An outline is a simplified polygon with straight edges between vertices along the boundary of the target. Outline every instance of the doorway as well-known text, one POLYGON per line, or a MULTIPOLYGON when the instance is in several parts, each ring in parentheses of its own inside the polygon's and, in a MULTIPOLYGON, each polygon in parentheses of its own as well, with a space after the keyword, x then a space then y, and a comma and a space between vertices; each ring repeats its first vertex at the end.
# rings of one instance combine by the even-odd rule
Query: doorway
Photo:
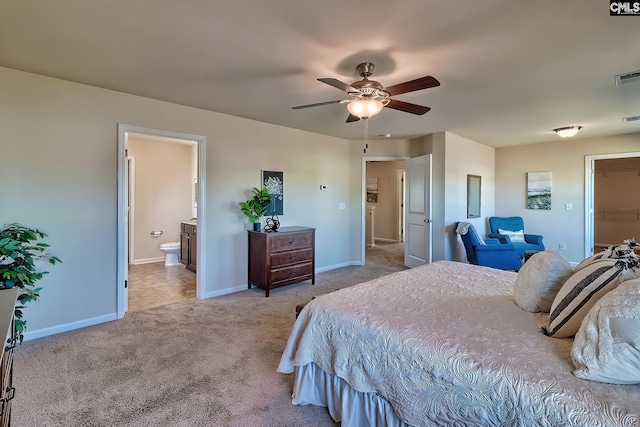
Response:
POLYGON ((363 260, 366 265, 368 261, 390 265, 404 266, 404 166, 406 158, 386 157, 363 157, 363 164, 363 229, 363 260))
MULTIPOLYGON (((188 179, 190 191, 187 202, 191 204, 191 210, 185 211, 185 222, 193 217, 197 218, 197 243, 196 264, 200 266, 195 273, 195 297, 202 298, 206 272, 205 265, 198 261, 203 258, 206 251, 206 239, 201 238, 205 233, 206 228, 205 205, 205 150, 206 140, 204 136, 186 134, 119 124, 118 129, 118 207, 117 284, 117 298, 118 318, 122 318, 129 309, 129 266, 130 250, 136 248, 137 244, 129 245, 129 237, 138 236, 135 240, 152 245, 157 242, 145 235, 151 233, 151 237, 161 237, 165 229, 179 242, 180 223, 172 220, 168 226, 146 225, 136 232, 132 220, 141 216, 134 213, 140 209, 141 203, 131 204, 129 187, 131 179, 129 144, 130 138, 145 139, 164 144, 190 144, 195 147, 191 149, 192 163, 196 163, 188 179), (130 225, 134 231, 129 233, 130 225)), ((162 274, 151 272, 148 277, 156 276, 155 281, 170 280, 183 280, 178 276, 182 273, 181 265, 175 268, 177 276, 172 278, 168 271, 172 267, 164 268, 164 254, 158 251, 155 244, 150 256, 132 254, 133 264, 146 265, 150 268, 155 267, 163 269, 162 274)), ((133 163, 136 171, 142 169, 139 159, 133 163)), ((134 197, 140 197, 139 191, 134 197)), ((193 272, 186 272, 193 277, 193 272)))
POLYGON ((635 231, 640 231, 640 207, 637 203, 638 197, 628 193, 637 191, 640 178, 640 152, 630 152, 585 156, 585 259, 611 244, 622 243, 622 240, 634 237, 640 238, 635 231))

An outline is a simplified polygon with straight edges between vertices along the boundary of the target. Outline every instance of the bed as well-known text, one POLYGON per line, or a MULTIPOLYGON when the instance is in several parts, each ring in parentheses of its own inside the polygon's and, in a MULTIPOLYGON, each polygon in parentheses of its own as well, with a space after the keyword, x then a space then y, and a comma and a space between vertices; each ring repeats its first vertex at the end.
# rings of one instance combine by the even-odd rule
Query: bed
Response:
POLYGON ((583 380, 574 376, 571 355, 572 338, 559 339, 546 336, 539 331, 546 323, 548 314, 526 312, 515 304, 512 295, 516 273, 456 262, 441 261, 396 273, 315 298, 301 312, 294 326, 278 367, 278 373, 296 373, 292 399, 294 404, 313 404, 327 407, 333 419, 345 426, 539 426, 640 426, 640 385, 613 385, 583 380))

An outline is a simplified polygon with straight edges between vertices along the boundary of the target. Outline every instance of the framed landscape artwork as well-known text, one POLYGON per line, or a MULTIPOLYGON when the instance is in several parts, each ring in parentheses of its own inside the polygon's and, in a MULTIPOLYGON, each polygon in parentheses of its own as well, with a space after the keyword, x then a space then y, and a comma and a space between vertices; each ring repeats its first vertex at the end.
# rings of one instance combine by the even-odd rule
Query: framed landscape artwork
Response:
POLYGON ((551 210, 551 172, 527 172, 527 209, 551 210))

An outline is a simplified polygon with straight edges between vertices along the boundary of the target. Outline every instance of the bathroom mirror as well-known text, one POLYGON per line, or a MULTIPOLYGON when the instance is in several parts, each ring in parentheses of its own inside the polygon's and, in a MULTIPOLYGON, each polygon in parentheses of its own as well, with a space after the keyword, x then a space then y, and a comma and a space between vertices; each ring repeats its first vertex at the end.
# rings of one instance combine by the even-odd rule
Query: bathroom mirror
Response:
POLYGON ((195 178, 193 179, 194 183, 194 208, 197 208, 198 194, 198 187, 197 178, 195 178))
POLYGON ((467 175, 467 218, 479 218, 481 215, 481 177, 474 175, 467 175))

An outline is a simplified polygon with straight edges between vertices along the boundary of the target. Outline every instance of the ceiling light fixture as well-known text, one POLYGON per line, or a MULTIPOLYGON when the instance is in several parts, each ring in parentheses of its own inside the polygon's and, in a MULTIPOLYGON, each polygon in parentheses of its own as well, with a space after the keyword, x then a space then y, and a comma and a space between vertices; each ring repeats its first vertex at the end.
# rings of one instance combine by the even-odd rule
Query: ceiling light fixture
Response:
POLYGON ((384 105, 381 101, 377 100, 369 99, 361 99, 359 100, 352 101, 347 104, 348 111, 353 115, 362 119, 367 119, 378 114, 382 109, 384 105))
POLYGON ((570 126, 566 127, 563 127, 552 130, 558 134, 558 136, 565 138, 570 137, 571 137, 577 134, 578 132, 582 127, 583 126, 570 126))

